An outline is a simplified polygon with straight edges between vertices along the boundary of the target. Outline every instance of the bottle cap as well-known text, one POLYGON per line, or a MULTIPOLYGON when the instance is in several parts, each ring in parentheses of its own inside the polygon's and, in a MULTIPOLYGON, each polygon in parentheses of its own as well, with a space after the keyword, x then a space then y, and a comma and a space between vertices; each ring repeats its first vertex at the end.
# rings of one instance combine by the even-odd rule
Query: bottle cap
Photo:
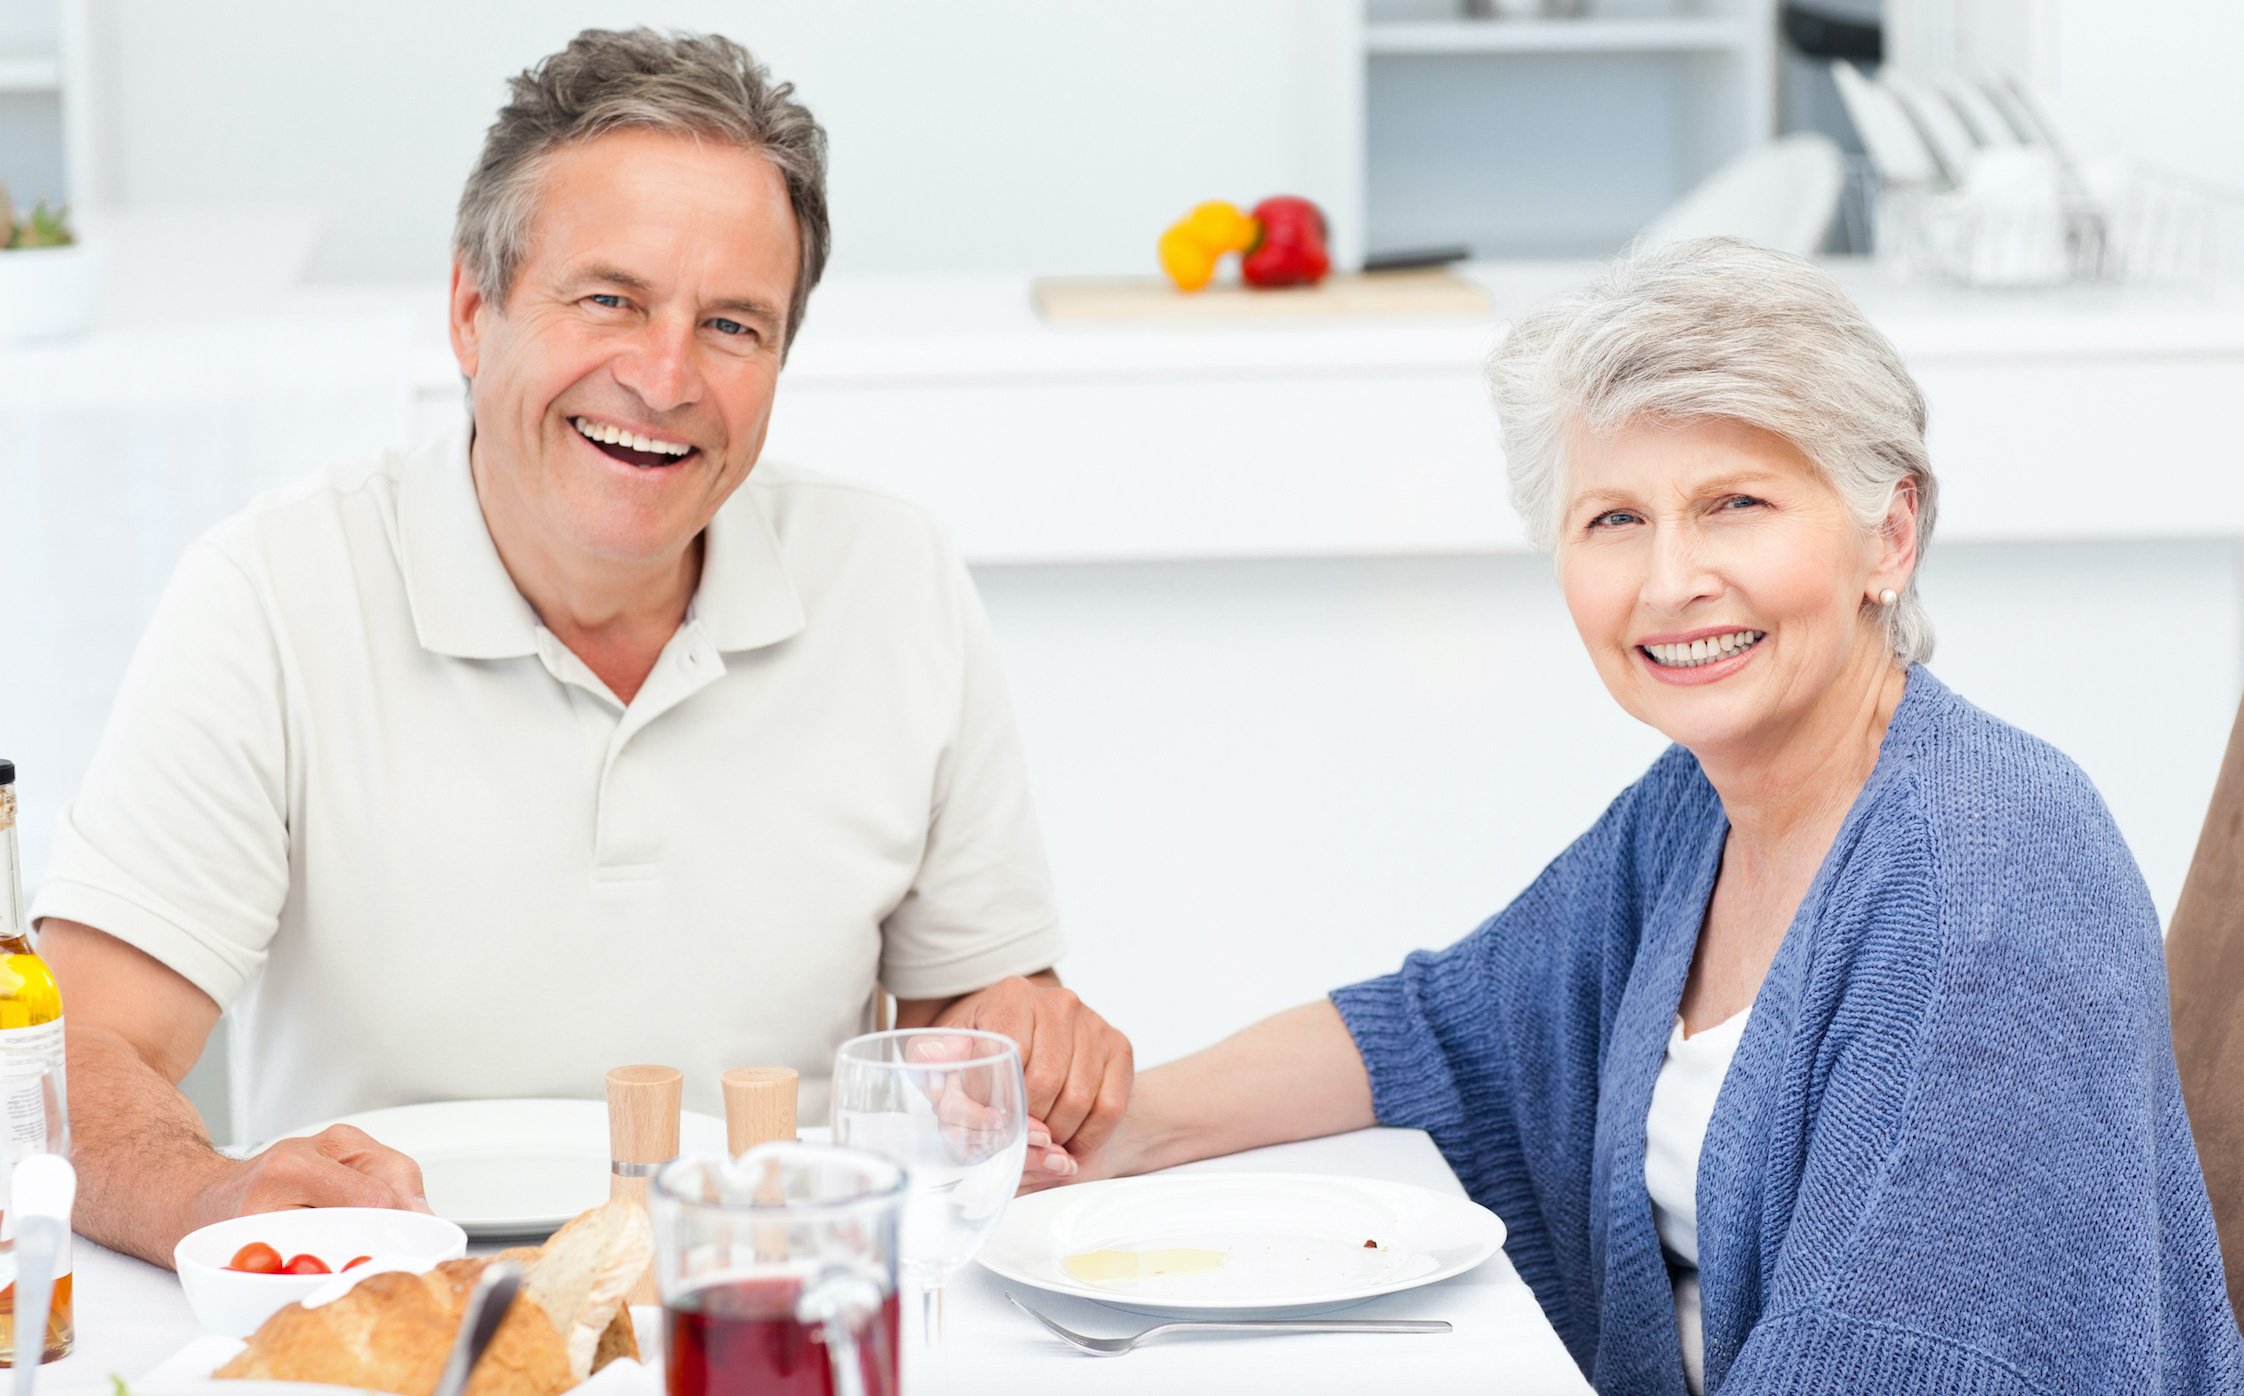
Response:
POLYGON ((12 784, 15 779, 15 768, 13 762, 0 757, 0 785, 12 784))

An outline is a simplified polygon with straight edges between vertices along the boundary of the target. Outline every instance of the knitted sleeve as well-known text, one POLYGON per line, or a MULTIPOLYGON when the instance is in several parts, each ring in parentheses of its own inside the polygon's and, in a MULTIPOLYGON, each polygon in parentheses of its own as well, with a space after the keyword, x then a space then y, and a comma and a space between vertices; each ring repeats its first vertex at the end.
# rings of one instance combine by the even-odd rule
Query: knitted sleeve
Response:
POLYGON ((1377 1117, 1385 1125, 1426 1129, 1448 1150, 1455 1136, 1454 1166, 1491 1143, 1484 1135, 1458 1136, 1460 1128, 1486 1129, 1488 1107, 1504 1103, 1516 1076, 1556 1065, 1551 1058, 1597 1047, 1601 1021, 1599 964, 1613 962, 1625 976, 1638 915, 1638 812, 1662 767, 1622 794, 1593 827, 1556 858, 1518 898, 1463 939, 1442 950, 1413 952, 1399 971, 1332 992, 1370 1074, 1377 1117))
POLYGON ((1781 1393, 1785 1396, 1858 1396, 1872 1392, 1940 1393, 1944 1396, 2040 1396, 2041 1388, 1990 1356, 1925 1333, 1876 1325, 1804 1309, 1759 1323, 1718 1387, 1721 1396, 1750 1396, 1754 1393, 1781 1393))

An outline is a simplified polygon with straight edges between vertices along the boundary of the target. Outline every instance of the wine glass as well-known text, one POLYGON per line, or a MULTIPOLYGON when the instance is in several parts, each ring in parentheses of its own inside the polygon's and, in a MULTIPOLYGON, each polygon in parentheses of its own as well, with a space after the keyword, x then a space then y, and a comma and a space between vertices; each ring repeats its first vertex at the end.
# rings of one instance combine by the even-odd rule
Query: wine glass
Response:
POLYGON ((920 1293, 923 1340, 932 1355, 942 1332, 942 1286, 979 1248, 1019 1186, 1027 1149, 1025 1092, 1018 1048, 999 1034, 959 1029, 906 1029, 853 1037, 837 1050, 832 1087, 832 1135, 834 1142, 885 1156, 903 1167, 908 1177, 899 1248, 903 1280, 920 1293))

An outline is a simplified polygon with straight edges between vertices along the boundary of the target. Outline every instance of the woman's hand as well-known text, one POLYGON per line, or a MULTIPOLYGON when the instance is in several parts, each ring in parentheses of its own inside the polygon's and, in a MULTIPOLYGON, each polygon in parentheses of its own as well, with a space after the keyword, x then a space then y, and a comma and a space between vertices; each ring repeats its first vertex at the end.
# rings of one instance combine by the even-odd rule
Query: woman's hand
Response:
POLYGON ((1087 1148, 1080 1146, 1063 1147, 1049 1143, 1049 1135, 1032 1121, 1028 1153, 1019 1190, 1024 1194, 1072 1183, 1127 1176, 1148 1170, 1143 1138, 1147 1132, 1132 1116, 1143 1114, 1143 1106, 1136 1102, 1100 1143, 1087 1148))

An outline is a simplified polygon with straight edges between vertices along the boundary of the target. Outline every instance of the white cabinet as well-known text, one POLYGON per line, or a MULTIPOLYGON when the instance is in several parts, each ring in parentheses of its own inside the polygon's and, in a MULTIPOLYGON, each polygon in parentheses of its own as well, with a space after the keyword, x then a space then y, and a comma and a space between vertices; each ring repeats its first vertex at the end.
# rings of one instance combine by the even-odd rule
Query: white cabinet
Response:
POLYGON ((1597 255, 1615 250, 1669 204, 1732 157, 1774 136, 1776 25, 1773 0, 1712 0, 1700 5, 1590 0, 1582 18, 1466 18, 1452 0, 1366 0, 1366 242, 1374 250, 1463 242, 1481 257, 1597 255))

